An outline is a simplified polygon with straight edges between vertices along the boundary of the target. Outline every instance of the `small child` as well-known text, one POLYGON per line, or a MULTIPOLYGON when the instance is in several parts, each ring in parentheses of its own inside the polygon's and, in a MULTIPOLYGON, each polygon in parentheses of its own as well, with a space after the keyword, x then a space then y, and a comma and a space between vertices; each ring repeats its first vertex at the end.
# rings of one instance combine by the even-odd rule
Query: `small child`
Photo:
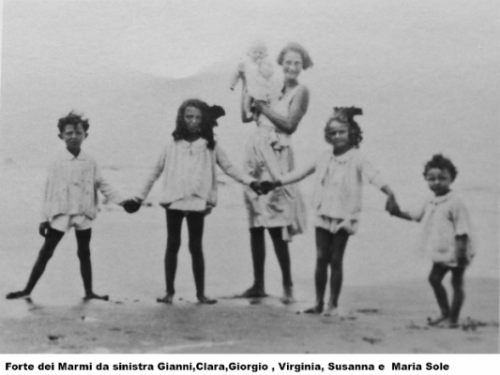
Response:
POLYGON ((195 99, 190 99, 183 102, 178 111, 175 131, 157 161, 154 169, 147 179, 135 201, 142 202, 147 196, 156 180, 163 174, 163 179, 160 203, 166 210, 167 234, 167 246, 165 258, 166 292, 165 297, 157 299, 158 302, 172 304, 175 292, 174 283, 177 266, 177 256, 181 243, 181 231, 183 219, 186 218, 189 236, 189 245, 198 301, 203 304, 214 304, 217 300, 209 298, 205 295, 204 280, 205 269, 202 242, 205 215, 209 214, 217 201, 217 189, 216 164, 232 178, 241 183, 254 186, 255 182, 251 177, 242 175, 231 163, 223 150, 214 138, 213 131, 217 118, 224 114, 222 107, 217 106, 209 107, 205 102, 195 99))
POLYGON ((259 187, 264 194, 271 189, 287 184, 293 183, 303 179, 316 171, 316 181, 313 196, 313 208, 317 211, 315 220, 317 256, 315 276, 316 298, 316 305, 304 312, 310 314, 339 315, 338 308, 338 300, 341 289, 343 277, 343 256, 349 237, 357 231, 362 205, 362 192, 363 182, 367 181, 377 187, 388 196, 386 207, 392 211, 397 208, 397 203, 393 192, 368 160, 358 150, 362 137, 362 131, 353 117, 362 114, 362 110, 354 107, 346 108, 334 108, 334 113, 325 126, 325 141, 333 146, 333 151, 328 151, 321 155, 317 161, 306 169, 293 171, 283 176, 277 181, 267 181, 259 183, 259 187), (331 292, 325 312, 323 302, 328 276, 328 266, 331 270, 330 283, 331 292))
POLYGON ((432 258, 434 263, 429 277, 429 281, 434 291, 440 309, 441 315, 434 319, 428 319, 429 325, 438 325, 445 324, 451 328, 457 328, 459 315, 465 296, 463 286, 465 269, 470 263, 475 253, 474 236, 468 209, 460 197, 449 189, 457 175, 457 169, 449 159, 437 154, 425 165, 424 176, 434 196, 428 199, 418 212, 412 213, 395 210, 391 214, 407 220, 422 222, 423 228, 420 249, 432 258), (445 289, 442 284, 442 280, 449 270, 452 275, 453 299, 450 307, 445 289))
POLYGON ((254 113, 253 100, 260 100, 269 103, 273 102, 279 98, 283 83, 276 72, 272 63, 267 59, 268 55, 267 46, 261 42, 255 42, 250 48, 244 61, 239 64, 237 70, 233 75, 231 80, 230 89, 233 90, 240 79, 243 81, 243 89, 242 94, 244 98, 244 109, 247 117, 251 117, 254 113))
POLYGON ((24 297, 29 297, 39 279, 42 275, 59 242, 67 231, 74 227, 77 241, 80 269, 85 291, 85 300, 95 299, 108 300, 108 296, 101 296, 94 293, 92 285, 92 271, 90 250, 91 228, 93 221, 96 217, 98 200, 97 190, 101 191, 107 199, 118 204, 122 202, 120 194, 108 184, 102 176, 97 163, 92 157, 81 150, 81 145, 88 135, 89 123, 87 119, 83 119, 80 115, 71 112, 58 121, 59 138, 65 142, 66 148, 51 165, 46 184, 43 204, 42 221, 39 227, 39 232, 45 239, 25 289, 21 291, 9 293, 5 298, 12 299, 24 297))

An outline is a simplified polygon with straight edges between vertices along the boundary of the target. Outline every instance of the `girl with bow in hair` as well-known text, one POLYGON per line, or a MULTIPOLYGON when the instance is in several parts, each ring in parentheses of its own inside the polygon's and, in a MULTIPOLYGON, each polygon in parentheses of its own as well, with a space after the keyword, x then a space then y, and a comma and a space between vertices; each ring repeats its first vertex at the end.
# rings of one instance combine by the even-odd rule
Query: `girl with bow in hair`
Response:
POLYGON ((313 207, 316 212, 315 217, 317 257, 315 275, 316 297, 316 305, 304 312, 312 314, 338 315, 338 300, 341 290, 343 275, 342 269, 344 252, 350 235, 357 232, 362 205, 362 185, 365 180, 381 189, 388 197, 386 207, 389 212, 394 212, 398 210, 398 205, 392 191, 366 157, 361 154, 358 149, 362 138, 362 131, 354 119, 354 115, 362 115, 362 109, 353 107, 347 108, 334 108, 334 114, 327 122, 324 132, 325 141, 333 146, 333 151, 328 151, 321 155, 314 164, 303 170, 296 170, 285 175, 276 181, 260 183, 260 188, 265 192, 278 186, 289 184, 299 181, 316 172, 316 179, 313 196, 313 207), (328 276, 328 266, 331 270, 330 282, 331 294, 325 309, 324 305, 324 297, 328 276))

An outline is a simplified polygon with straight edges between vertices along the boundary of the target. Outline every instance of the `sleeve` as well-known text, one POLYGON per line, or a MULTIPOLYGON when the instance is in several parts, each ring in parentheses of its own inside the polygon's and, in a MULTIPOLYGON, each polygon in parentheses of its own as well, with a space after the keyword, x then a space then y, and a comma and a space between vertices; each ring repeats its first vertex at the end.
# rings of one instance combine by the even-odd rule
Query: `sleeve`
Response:
POLYGON ((50 219, 47 214, 47 207, 50 203, 49 201, 48 203, 49 195, 49 180, 50 174, 52 171, 52 166, 50 166, 50 167, 47 171, 47 175, 46 175, 43 187, 42 194, 42 202, 41 207, 40 218, 41 222, 45 222, 50 220, 50 219))
POLYGON ((142 187, 136 197, 142 200, 145 200, 153 186, 156 181, 162 173, 164 169, 166 161, 167 151, 167 147, 165 147, 161 153, 154 167, 149 174, 146 179, 142 187))
POLYGON ((315 162, 301 169, 296 169, 282 176, 279 180, 283 186, 284 185, 285 185, 297 182, 303 179, 312 174, 316 171, 316 167, 317 163, 315 162))
POLYGON ((104 177, 102 173, 98 164, 96 162, 95 167, 95 174, 96 186, 99 191, 110 201, 114 203, 119 204, 124 201, 123 195, 111 185, 104 177))
POLYGON ((364 180, 375 186, 380 189, 388 184, 381 176, 379 171, 369 161, 365 156, 361 156, 360 162, 359 167, 360 165, 362 175, 364 180))
POLYGON ((455 235, 466 235, 471 236, 472 228, 471 219, 469 211, 462 199, 456 198, 453 203, 451 210, 452 221, 454 225, 455 231, 455 235))
POLYGON ((215 156, 217 165, 229 176, 238 182, 247 185, 256 180, 249 176, 244 174, 230 162, 224 150, 219 146, 218 141, 215 146, 215 156))

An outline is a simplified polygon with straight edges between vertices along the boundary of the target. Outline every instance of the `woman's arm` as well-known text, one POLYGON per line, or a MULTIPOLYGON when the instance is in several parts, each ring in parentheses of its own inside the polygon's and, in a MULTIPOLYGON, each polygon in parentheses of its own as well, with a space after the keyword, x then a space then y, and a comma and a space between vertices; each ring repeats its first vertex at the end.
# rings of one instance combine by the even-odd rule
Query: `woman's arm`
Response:
POLYGON ((255 108, 262 114, 266 116, 278 129, 288 134, 293 134, 296 130, 301 120, 306 113, 308 108, 309 98, 309 89, 305 86, 300 86, 297 90, 297 92, 291 102, 288 116, 282 116, 274 111, 263 101, 255 101, 254 104, 255 108))

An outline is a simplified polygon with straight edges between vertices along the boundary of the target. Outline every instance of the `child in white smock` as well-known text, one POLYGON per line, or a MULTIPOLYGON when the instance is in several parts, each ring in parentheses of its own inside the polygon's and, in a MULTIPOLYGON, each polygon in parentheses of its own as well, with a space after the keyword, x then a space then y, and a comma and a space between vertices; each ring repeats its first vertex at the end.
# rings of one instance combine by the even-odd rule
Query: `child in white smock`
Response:
POLYGON ((190 99, 183 102, 178 111, 175 130, 159 157, 154 168, 135 199, 140 203, 146 198, 156 180, 163 174, 161 190, 160 205, 165 208, 167 227, 167 246, 165 258, 166 295, 156 301, 163 303, 172 304, 175 292, 174 283, 177 266, 177 257, 181 242, 182 219, 186 218, 189 237, 189 249, 192 259, 192 265, 198 301, 203 304, 214 304, 216 300, 205 296, 204 272, 205 272, 202 242, 205 217, 217 203, 217 189, 216 164, 228 175, 242 184, 253 186, 254 179, 244 175, 231 164, 226 154, 214 137, 213 130, 217 118, 224 114, 222 107, 216 106, 209 107, 205 102, 197 99, 190 99))
POLYGON ((449 159, 437 154, 425 165, 424 176, 430 188, 434 195, 425 201, 420 210, 413 212, 394 211, 392 214, 403 219, 422 222, 422 233, 420 243, 420 250, 431 258, 433 266, 428 279, 434 291, 441 313, 436 319, 428 318, 429 325, 445 325, 452 329, 458 327, 458 319, 465 297, 463 283, 465 269, 470 263, 475 254, 475 237, 469 212, 463 200, 449 188, 457 176, 457 169, 449 159), (451 305, 449 304, 446 291, 442 284, 442 280, 449 270, 452 275, 453 298, 451 305))

